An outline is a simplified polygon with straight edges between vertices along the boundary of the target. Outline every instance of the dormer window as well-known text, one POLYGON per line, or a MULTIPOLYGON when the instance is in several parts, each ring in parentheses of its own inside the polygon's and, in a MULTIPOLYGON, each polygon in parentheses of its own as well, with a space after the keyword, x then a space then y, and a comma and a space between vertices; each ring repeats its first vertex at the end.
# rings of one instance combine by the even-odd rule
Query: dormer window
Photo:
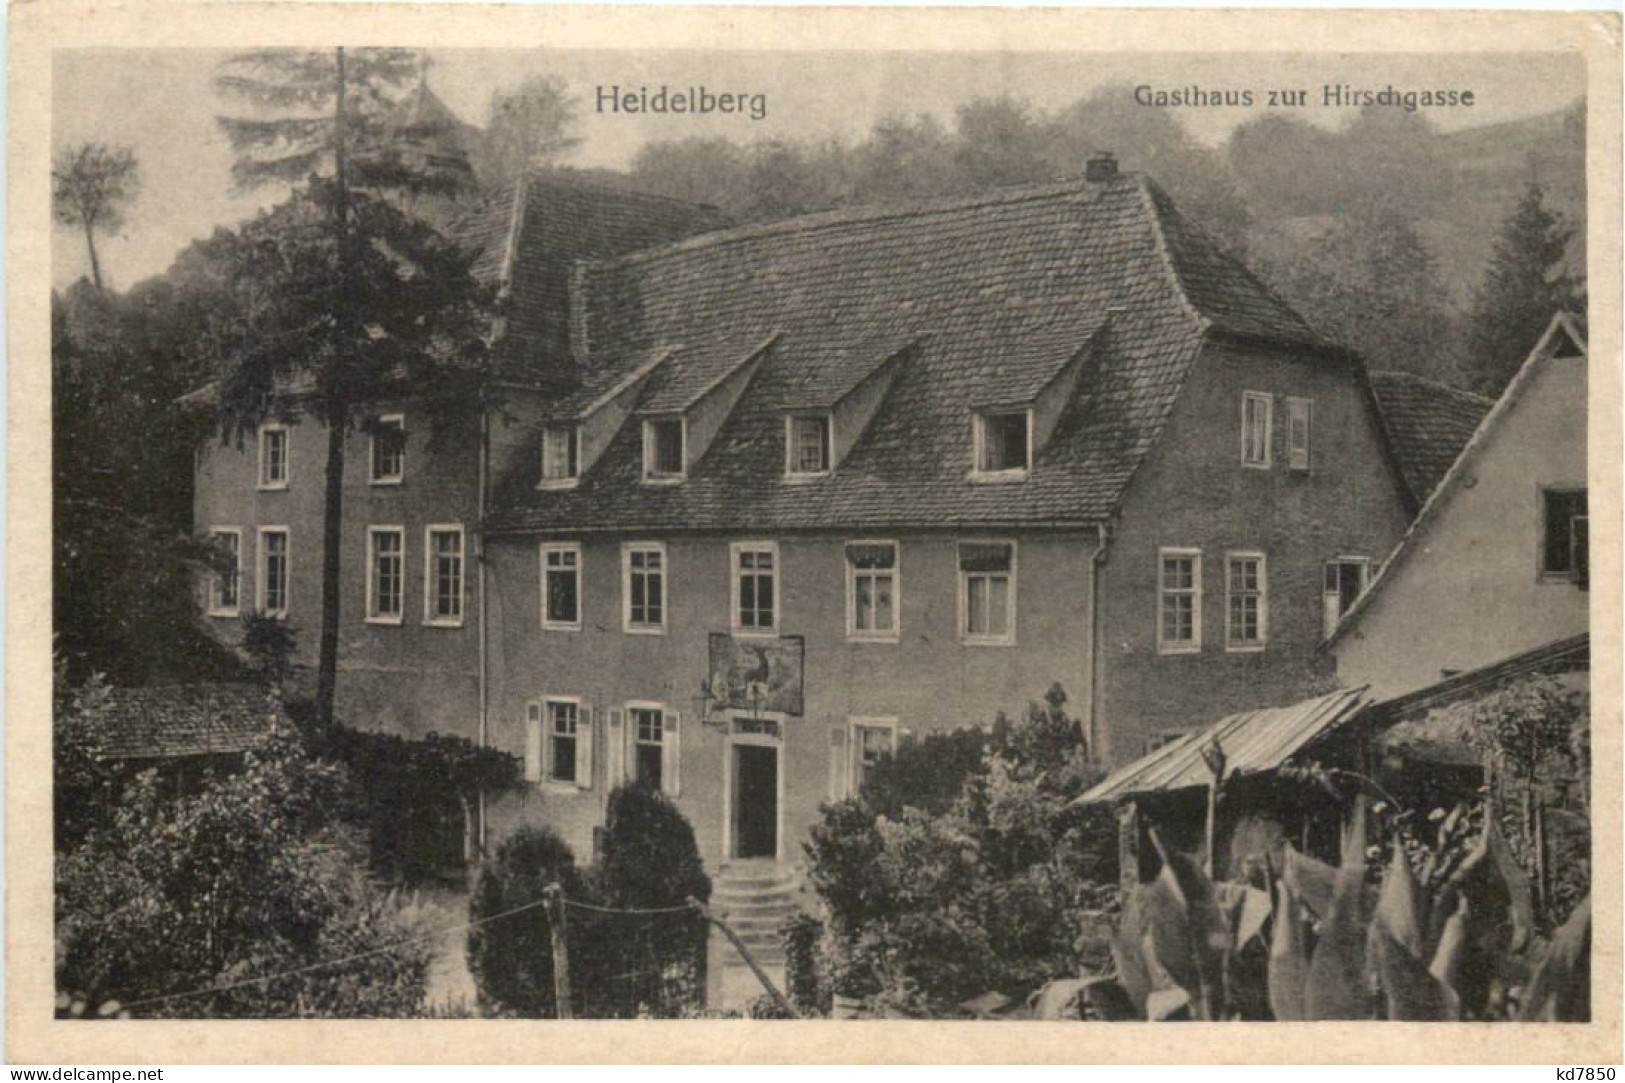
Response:
POLYGON ((681 417, 647 418, 643 424, 643 445, 644 479, 652 481, 676 481, 685 477, 685 443, 684 422, 681 417))
POLYGON ((1030 411, 1023 409, 1010 411, 984 411, 976 414, 975 431, 976 472, 983 474, 1018 476, 1024 474, 1030 467, 1031 452, 1030 427, 1030 411))
POLYGON ((541 487, 548 488, 563 488, 574 484, 578 476, 577 440, 575 427, 570 425, 549 425, 543 429, 541 487))
POLYGON ((827 414, 792 416, 787 419, 787 458, 786 473, 795 476, 813 476, 827 474, 831 467, 831 417, 827 414))

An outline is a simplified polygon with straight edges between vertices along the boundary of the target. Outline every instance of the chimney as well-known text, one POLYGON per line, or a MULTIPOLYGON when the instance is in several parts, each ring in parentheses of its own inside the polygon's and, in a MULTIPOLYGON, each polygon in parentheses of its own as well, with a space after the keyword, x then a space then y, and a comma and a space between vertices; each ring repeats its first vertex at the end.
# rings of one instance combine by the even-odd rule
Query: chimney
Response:
POLYGON ((1114 154, 1110 151, 1099 151, 1087 159, 1085 177, 1088 182, 1099 183, 1107 182, 1116 178, 1118 174, 1118 166, 1114 154))

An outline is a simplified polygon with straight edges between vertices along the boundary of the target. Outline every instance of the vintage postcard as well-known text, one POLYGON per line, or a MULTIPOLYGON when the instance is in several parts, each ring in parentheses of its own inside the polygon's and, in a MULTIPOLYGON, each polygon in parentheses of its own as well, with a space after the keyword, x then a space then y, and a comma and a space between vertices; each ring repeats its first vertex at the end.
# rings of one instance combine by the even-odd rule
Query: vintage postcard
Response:
POLYGON ((1620 1054, 1620 22, 1617 15, 128 3, 12 7, 6 1030, 13 1059, 65 1063, 231 1061, 1618 1061, 1620 1054))

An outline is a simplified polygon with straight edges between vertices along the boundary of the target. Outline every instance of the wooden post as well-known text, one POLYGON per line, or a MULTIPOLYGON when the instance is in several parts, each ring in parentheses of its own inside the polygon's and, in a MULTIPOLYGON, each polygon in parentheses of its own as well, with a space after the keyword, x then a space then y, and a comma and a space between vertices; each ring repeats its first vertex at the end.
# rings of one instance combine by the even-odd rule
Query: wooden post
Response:
POLYGON ((557 883, 551 883, 544 888, 545 909, 549 920, 552 954, 556 1018, 560 1020, 573 1019, 565 922, 565 906, 561 886, 557 883))
POLYGON ((1140 882, 1139 867, 1140 857, 1138 809, 1134 801, 1130 800, 1121 803, 1117 809, 1119 864, 1119 888, 1126 900, 1140 882))
POLYGON ((1536 871, 1535 884, 1538 903, 1543 911, 1550 905, 1546 853, 1546 820, 1544 803, 1537 798, 1535 805, 1535 822, 1533 854, 1536 871))
POLYGON ((1215 738, 1202 751, 1202 757, 1212 776, 1206 794, 1205 845, 1205 861, 1206 871, 1211 879, 1217 879, 1215 868, 1215 849, 1217 806, 1220 789, 1224 780, 1227 758, 1219 742, 1215 738))
POLYGON ((725 922, 711 914, 703 903, 691 895, 687 902, 702 918, 714 925, 721 931, 739 953, 770 997, 792 1019, 799 1019, 800 1015, 791 1003, 778 989, 767 974, 759 965, 743 942, 725 922))

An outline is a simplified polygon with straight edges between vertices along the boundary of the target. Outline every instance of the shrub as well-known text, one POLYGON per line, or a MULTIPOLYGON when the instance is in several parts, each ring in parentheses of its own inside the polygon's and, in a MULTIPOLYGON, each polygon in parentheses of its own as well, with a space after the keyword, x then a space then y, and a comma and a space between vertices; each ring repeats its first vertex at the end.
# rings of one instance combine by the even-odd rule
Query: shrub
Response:
MULTIPOLYGON (((626 1018, 641 1014, 674 1018, 704 1000, 707 923, 699 914, 685 910, 661 914, 599 914, 580 924, 581 936, 572 935, 572 944, 581 943, 590 963, 585 979, 589 1015, 626 1018)), ((610 794, 601 861, 595 880, 596 894, 604 906, 620 910, 658 910, 685 906, 691 897, 707 903, 712 890, 690 824, 665 795, 645 785, 619 786, 610 794)))
MULTIPOLYGON (((498 1014, 538 1018, 557 1017, 550 924, 543 901, 546 886, 560 883, 567 898, 583 901, 588 897, 584 878, 576 866, 573 851, 549 829, 526 826, 509 835, 499 847, 492 862, 480 874, 469 907, 470 921, 483 922, 468 930, 467 958, 483 1007, 498 1014), (494 921, 487 920, 523 907, 529 908, 494 921)), ((572 993, 581 995, 576 980, 585 954, 571 951, 572 993)))
POLYGON ((244 612, 241 620, 243 632, 239 647, 251 672, 271 687, 280 688, 293 675, 297 650, 296 633, 285 621, 258 611, 244 612))
MULTIPOLYGON (((828 916, 821 956, 832 994, 874 998, 900 1014, 952 1015, 962 1002, 992 990, 1019 993, 1077 968, 1085 914, 1101 910, 1089 880, 1116 878, 1116 824, 1114 816, 1070 809, 1068 802, 1092 777, 1078 725, 1065 714, 1065 693, 1056 686, 1015 725, 1001 719, 990 736, 967 730, 945 736, 938 749, 979 749, 975 767, 944 770, 910 751, 882 763, 877 787, 862 798, 826 805, 806 844, 810 880, 828 916), (940 793, 949 773, 956 779, 957 793, 945 806, 940 793), (872 792, 892 805, 882 814, 867 801, 872 792), (898 795, 927 795, 926 808, 898 795)), ((915 749, 933 747, 929 737, 915 749)))
POLYGON ((464 738, 431 733, 417 741, 390 734, 335 726, 313 730, 313 738, 324 752, 345 765, 355 785, 358 822, 365 828, 372 867, 382 874, 412 882, 433 879, 450 869, 461 870, 466 851, 472 850, 478 794, 497 792, 517 784, 522 774, 519 759, 498 749, 481 747, 464 738))
POLYGON ((976 728, 962 728, 947 732, 932 732, 920 739, 903 741, 897 749, 866 770, 861 796, 869 808, 888 817, 899 817, 905 808, 916 808, 932 814, 946 814, 959 799, 966 779, 980 771, 991 740, 988 733, 976 728))
POLYGON ((781 926, 780 935, 786 958, 785 970, 788 998, 801 1014, 808 1017, 827 1015, 830 1009, 831 993, 827 977, 822 970, 819 946, 825 932, 823 922, 804 912, 796 912, 781 926))
POLYGON ((91 827, 79 845, 58 858, 56 882, 56 948, 58 989, 95 1005, 118 1000, 138 1015, 247 1018, 318 1015, 341 1018, 414 1014, 422 1005, 430 952, 420 917, 381 893, 358 869, 365 867, 359 842, 333 815, 345 789, 343 770, 310 758, 296 735, 282 731, 247 756, 242 770, 204 780, 197 794, 165 800, 155 771, 132 780, 105 823, 91 827), (312 964, 352 956, 345 965, 304 970, 312 964), (191 995, 218 986, 231 986, 221 992, 191 995))
POLYGON ((838 936, 851 937, 872 921, 880 920, 893 909, 888 883, 881 874, 879 860, 884 848, 875 815, 862 800, 849 799, 823 806, 821 821, 811 828, 804 850, 808 858, 809 881, 825 906, 832 931, 838 936))

